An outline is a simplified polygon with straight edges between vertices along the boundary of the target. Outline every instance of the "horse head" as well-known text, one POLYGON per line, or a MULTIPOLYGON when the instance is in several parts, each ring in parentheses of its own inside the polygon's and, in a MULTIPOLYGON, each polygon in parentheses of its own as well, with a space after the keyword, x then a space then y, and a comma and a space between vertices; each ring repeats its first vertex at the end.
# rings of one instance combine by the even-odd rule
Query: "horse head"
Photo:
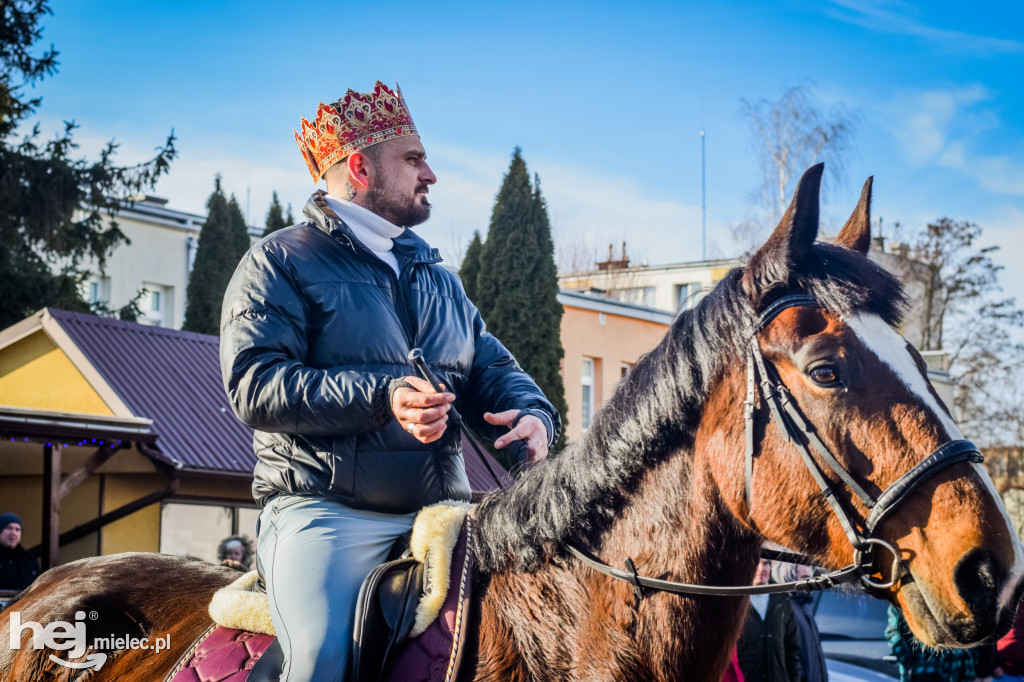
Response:
MULTIPOLYGON (((787 404, 778 411, 799 410, 811 432, 788 433, 763 393, 758 393, 751 409, 753 451, 749 473, 739 469, 733 456, 709 464, 729 508, 742 524, 769 540, 813 557, 834 570, 851 562, 852 544, 868 537, 879 542, 863 548, 871 552, 870 579, 878 595, 900 605, 914 634, 927 645, 963 647, 990 641, 1009 627, 1024 584, 1024 551, 991 480, 930 383, 922 356, 898 333, 904 298, 898 281, 869 260, 871 179, 865 185, 859 204, 833 244, 818 243, 818 197, 822 165, 806 171, 780 224, 743 270, 741 284, 756 323, 749 336, 765 362, 756 381, 772 378, 785 387, 787 404), (836 497, 837 515, 796 447, 815 438, 837 459, 838 468, 819 467, 836 497), (931 468, 932 456, 952 449, 971 452, 931 468), (872 506, 879 497, 888 505, 873 524, 872 506), (775 303, 795 294, 804 296, 791 305, 775 303), (774 303, 779 310, 769 320, 764 316, 774 303)), ((746 392, 741 371, 734 371, 725 395, 737 406, 746 392)), ((736 407, 729 435, 732 451, 744 450, 736 407)), ((807 448, 820 466, 824 457, 817 448, 807 448)), ((715 424, 701 429, 709 439, 715 424)))

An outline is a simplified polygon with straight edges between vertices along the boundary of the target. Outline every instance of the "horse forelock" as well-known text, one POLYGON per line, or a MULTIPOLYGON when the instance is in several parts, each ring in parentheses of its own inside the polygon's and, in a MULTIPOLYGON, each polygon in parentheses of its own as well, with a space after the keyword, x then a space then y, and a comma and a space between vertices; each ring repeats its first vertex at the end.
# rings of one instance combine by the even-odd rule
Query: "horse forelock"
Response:
MULTIPOLYGON (((742 366, 756 314, 742 289, 743 267, 732 270, 692 309, 680 313, 661 342, 638 361, 597 414, 590 428, 563 452, 524 472, 509 490, 492 493, 477 506, 473 543, 482 570, 493 573, 514 568, 523 572, 535 569, 546 559, 561 554, 565 543, 591 544, 616 519, 646 470, 673 453, 690 450, 713 384, 726 372, 742 366)), ((906 302, 900 281, 860 254, 838 246, 818 242, 797 272, 791 272, 789 281, 761 299, 763 306, 782 295, 799 292, 810 294, 826 309, 840 316, 871 313, 893 326, 900 323, 906 302)))
POLYGON ((817 243, 801 269, 791 277, 789 289, 809 294, 830 312, 842 317, 851 317, 861 314, 875 314, 892 327, 899 327, 908 305, 908 300, 899 279, 874 262, 858 253, 833 244, 817 243))

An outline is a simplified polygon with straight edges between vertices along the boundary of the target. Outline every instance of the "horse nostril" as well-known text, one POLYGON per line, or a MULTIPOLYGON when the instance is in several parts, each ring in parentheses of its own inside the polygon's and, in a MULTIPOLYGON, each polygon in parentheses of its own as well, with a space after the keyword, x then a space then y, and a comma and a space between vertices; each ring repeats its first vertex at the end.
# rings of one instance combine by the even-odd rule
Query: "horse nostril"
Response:
POLYGON ((971 607, 975 614, 994 613, 1000 586, 1005 579, 1005 572, 988 551, 980 548, 975 548, 964 555, 954 568, 954 581, 962 597, 971 607))

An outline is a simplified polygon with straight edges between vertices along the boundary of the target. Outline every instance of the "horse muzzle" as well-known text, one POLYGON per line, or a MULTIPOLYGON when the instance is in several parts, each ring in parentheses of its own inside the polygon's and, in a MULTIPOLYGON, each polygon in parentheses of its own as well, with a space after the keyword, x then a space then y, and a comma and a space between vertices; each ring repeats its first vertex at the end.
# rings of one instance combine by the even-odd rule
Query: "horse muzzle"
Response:
POLYGON ((949 647, 962 648, 993 642, 1007 632, 1012 624, 1020 597, 1024 589, 1024 576, 1013 570, 988 549, 977 547, 966 552, 954 565, 951 585, 955 598, 943 597, 925 581, 915 579, 913 570, 901 583, 899 597, 908 624, 918 638, 928 646, 939 648, 949 647))

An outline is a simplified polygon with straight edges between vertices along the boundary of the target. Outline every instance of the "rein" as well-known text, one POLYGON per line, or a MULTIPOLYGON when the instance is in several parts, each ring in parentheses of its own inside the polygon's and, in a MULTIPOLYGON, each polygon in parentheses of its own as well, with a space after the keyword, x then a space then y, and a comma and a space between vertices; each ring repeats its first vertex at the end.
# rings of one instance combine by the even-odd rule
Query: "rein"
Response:
MULTIPOLYGON (((625 570, 616 569, 572 545, 567 545, 570 552, 591 569, 631 584, 638 602, 643 596, 643 588, 675 593, 722 596, 739 596, 782 592, 822 590, 859 579, 864 591, 890 589, 902 575, 904 568, 897 549, 874 535, 875 529, 882 519, 923 482, 944 468, 961 461, 982 462, 984 458, 972 442, 964 440, 954 440, 944 443, 929 456, 902 475, 875 499, 862 488, 819 438, 813 426, 805 418, 775 369, 761 352, 756 336, 783 311, 792 307, 824 307, 812 297, 805 294, 794 294, 780 298, 762 311, 751 333, 747 375, 747 393, 744 410, 746 425, 745 489, 748 511, 753 497, 753 465, 756 456, 754 439, 756 402, 759 395, 764 399, 781 433, 794 444, 808 470, 842 526, 854 550, 853 563, 836 571, 802 580, 768 585, 712 586, 673 582, 639 575, 631 558, 624 559, 625 570), (859 525, 839 500, 837 484, 825 477, 827 468, 870 509, 867 518, 859 525), (893 557, 890 578, 887 582, 874 581, 867 570, 874 564, 874 547, 882 547, 893 557), (812 447, 827 467, 822 467, 811 451, 812 447)), ((814 564, 812 559, 797 554, 761 549, 762 556, 792 563, 814 564)))

